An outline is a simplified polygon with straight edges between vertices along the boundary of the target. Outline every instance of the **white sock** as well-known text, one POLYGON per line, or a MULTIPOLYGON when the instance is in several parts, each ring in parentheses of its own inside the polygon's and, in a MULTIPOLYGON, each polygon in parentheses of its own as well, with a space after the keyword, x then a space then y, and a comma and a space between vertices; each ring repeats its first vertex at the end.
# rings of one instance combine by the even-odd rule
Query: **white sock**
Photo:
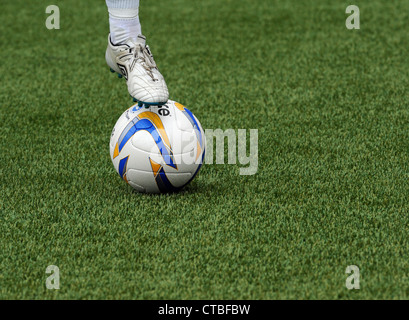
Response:
POLYGON ((130 38, 135 40, 139 34, 142 34, 141 29, 141 25, 139 19, 139 0, 106 0, 107 5, 109 14, 110 34, 111 40, 113 44, 121 44, 130 38))

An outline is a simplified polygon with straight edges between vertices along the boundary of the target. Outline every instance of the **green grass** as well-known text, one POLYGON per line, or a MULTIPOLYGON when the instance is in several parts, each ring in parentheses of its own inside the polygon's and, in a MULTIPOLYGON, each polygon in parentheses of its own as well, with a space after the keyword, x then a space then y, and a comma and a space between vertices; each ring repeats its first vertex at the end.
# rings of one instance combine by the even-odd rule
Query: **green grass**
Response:
POLYGON ((361 30, 347 30, 345 25, 347 1, 209 0, 198 1, 174 0, 141 1, 140 13, 143 30, 170 89, 171 97, 189 107, 200 120, 204 128, 255 128, 259 130, 259 170, 255 176, 239 176, 239 165, 205 165, 196 179, 180 194, 153 196, 135 193, 120 178, 113 168, 109 155, 109 137, 116 120, 131 103, 125 84, 110 74, 104 60, 108 23, 105 1, 55 0, 61 11, 61 30, 47 30, 45 8, 51 2, 14 0, 2 4, 0 31, 1 90, 0 95, 0 299, 380 299, 409 298, 409 202, 409 110, 408 106, 409 68, 408 51, 409 1, 354 1, 361 8, 361 30), (53 291, 45 289, 46 266, 58 264, 61 274, 61 290, 53 291), (361 290, 350 291, 345 288, 346 266, 359 265, 361 273, 361 290))

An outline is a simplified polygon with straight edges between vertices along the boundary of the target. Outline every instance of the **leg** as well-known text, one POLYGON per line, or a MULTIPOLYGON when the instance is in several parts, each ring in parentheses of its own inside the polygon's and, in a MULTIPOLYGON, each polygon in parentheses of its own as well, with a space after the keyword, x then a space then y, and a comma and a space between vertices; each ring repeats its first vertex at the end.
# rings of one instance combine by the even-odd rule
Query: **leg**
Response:
POLYGON ((111 39, 112 43, 116 45, 119 44, 123 44, 129 39, 136 40, 138 35, 142 34, 141 29, 141 25, 139 19, 139 0, 105 0, 108 8, 111 39))
POLYGON ((141 33, 141 26, 139 20, 139 0, 106 0, 109 14, 110 32, 106 54, 106 61, 112 72, 117 72, 120 77, 124 76, 127 81, 128 91, 132 98, 139 103, 151 105, 162 105, 166 103, 169 97, 168 89, 162 75, 159 71, 152 54, 149 48, 146 44, 146 39, 141 33))

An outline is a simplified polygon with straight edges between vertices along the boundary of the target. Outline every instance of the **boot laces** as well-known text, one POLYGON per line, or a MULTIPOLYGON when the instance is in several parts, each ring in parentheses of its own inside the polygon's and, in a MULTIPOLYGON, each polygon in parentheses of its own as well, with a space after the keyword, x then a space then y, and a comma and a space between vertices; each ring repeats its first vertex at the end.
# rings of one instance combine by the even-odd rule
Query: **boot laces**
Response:
MULTIPOLYGON (((136 44, 136 46, 130 50, 134 50, 134 51, 133 55, 134 61, 139 62, 144 68, 153 80, 157 80, 153 74, 153 70, 157 68, 157 66, 150 51, 149 46, 144 46, 141 44, 136 44)), ((131 65, 135 65, 133 61, 131 65)))

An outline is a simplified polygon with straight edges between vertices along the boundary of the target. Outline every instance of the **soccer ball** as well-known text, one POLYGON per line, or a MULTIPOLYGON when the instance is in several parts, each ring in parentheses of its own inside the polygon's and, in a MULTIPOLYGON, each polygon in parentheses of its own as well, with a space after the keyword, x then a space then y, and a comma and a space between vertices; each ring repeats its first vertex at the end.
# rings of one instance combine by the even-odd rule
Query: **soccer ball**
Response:
POLYGON ((202 166, 205 153, 205 135, 199 121, 186 107, 175 101, 169 100, 166 104, 161 106, 135 105, 126 110, 119 118, 112 132, 110 142, 110 156, 116 170, 122 179, 138 191, 149 193, 176 192, 192 181, 202 166))

